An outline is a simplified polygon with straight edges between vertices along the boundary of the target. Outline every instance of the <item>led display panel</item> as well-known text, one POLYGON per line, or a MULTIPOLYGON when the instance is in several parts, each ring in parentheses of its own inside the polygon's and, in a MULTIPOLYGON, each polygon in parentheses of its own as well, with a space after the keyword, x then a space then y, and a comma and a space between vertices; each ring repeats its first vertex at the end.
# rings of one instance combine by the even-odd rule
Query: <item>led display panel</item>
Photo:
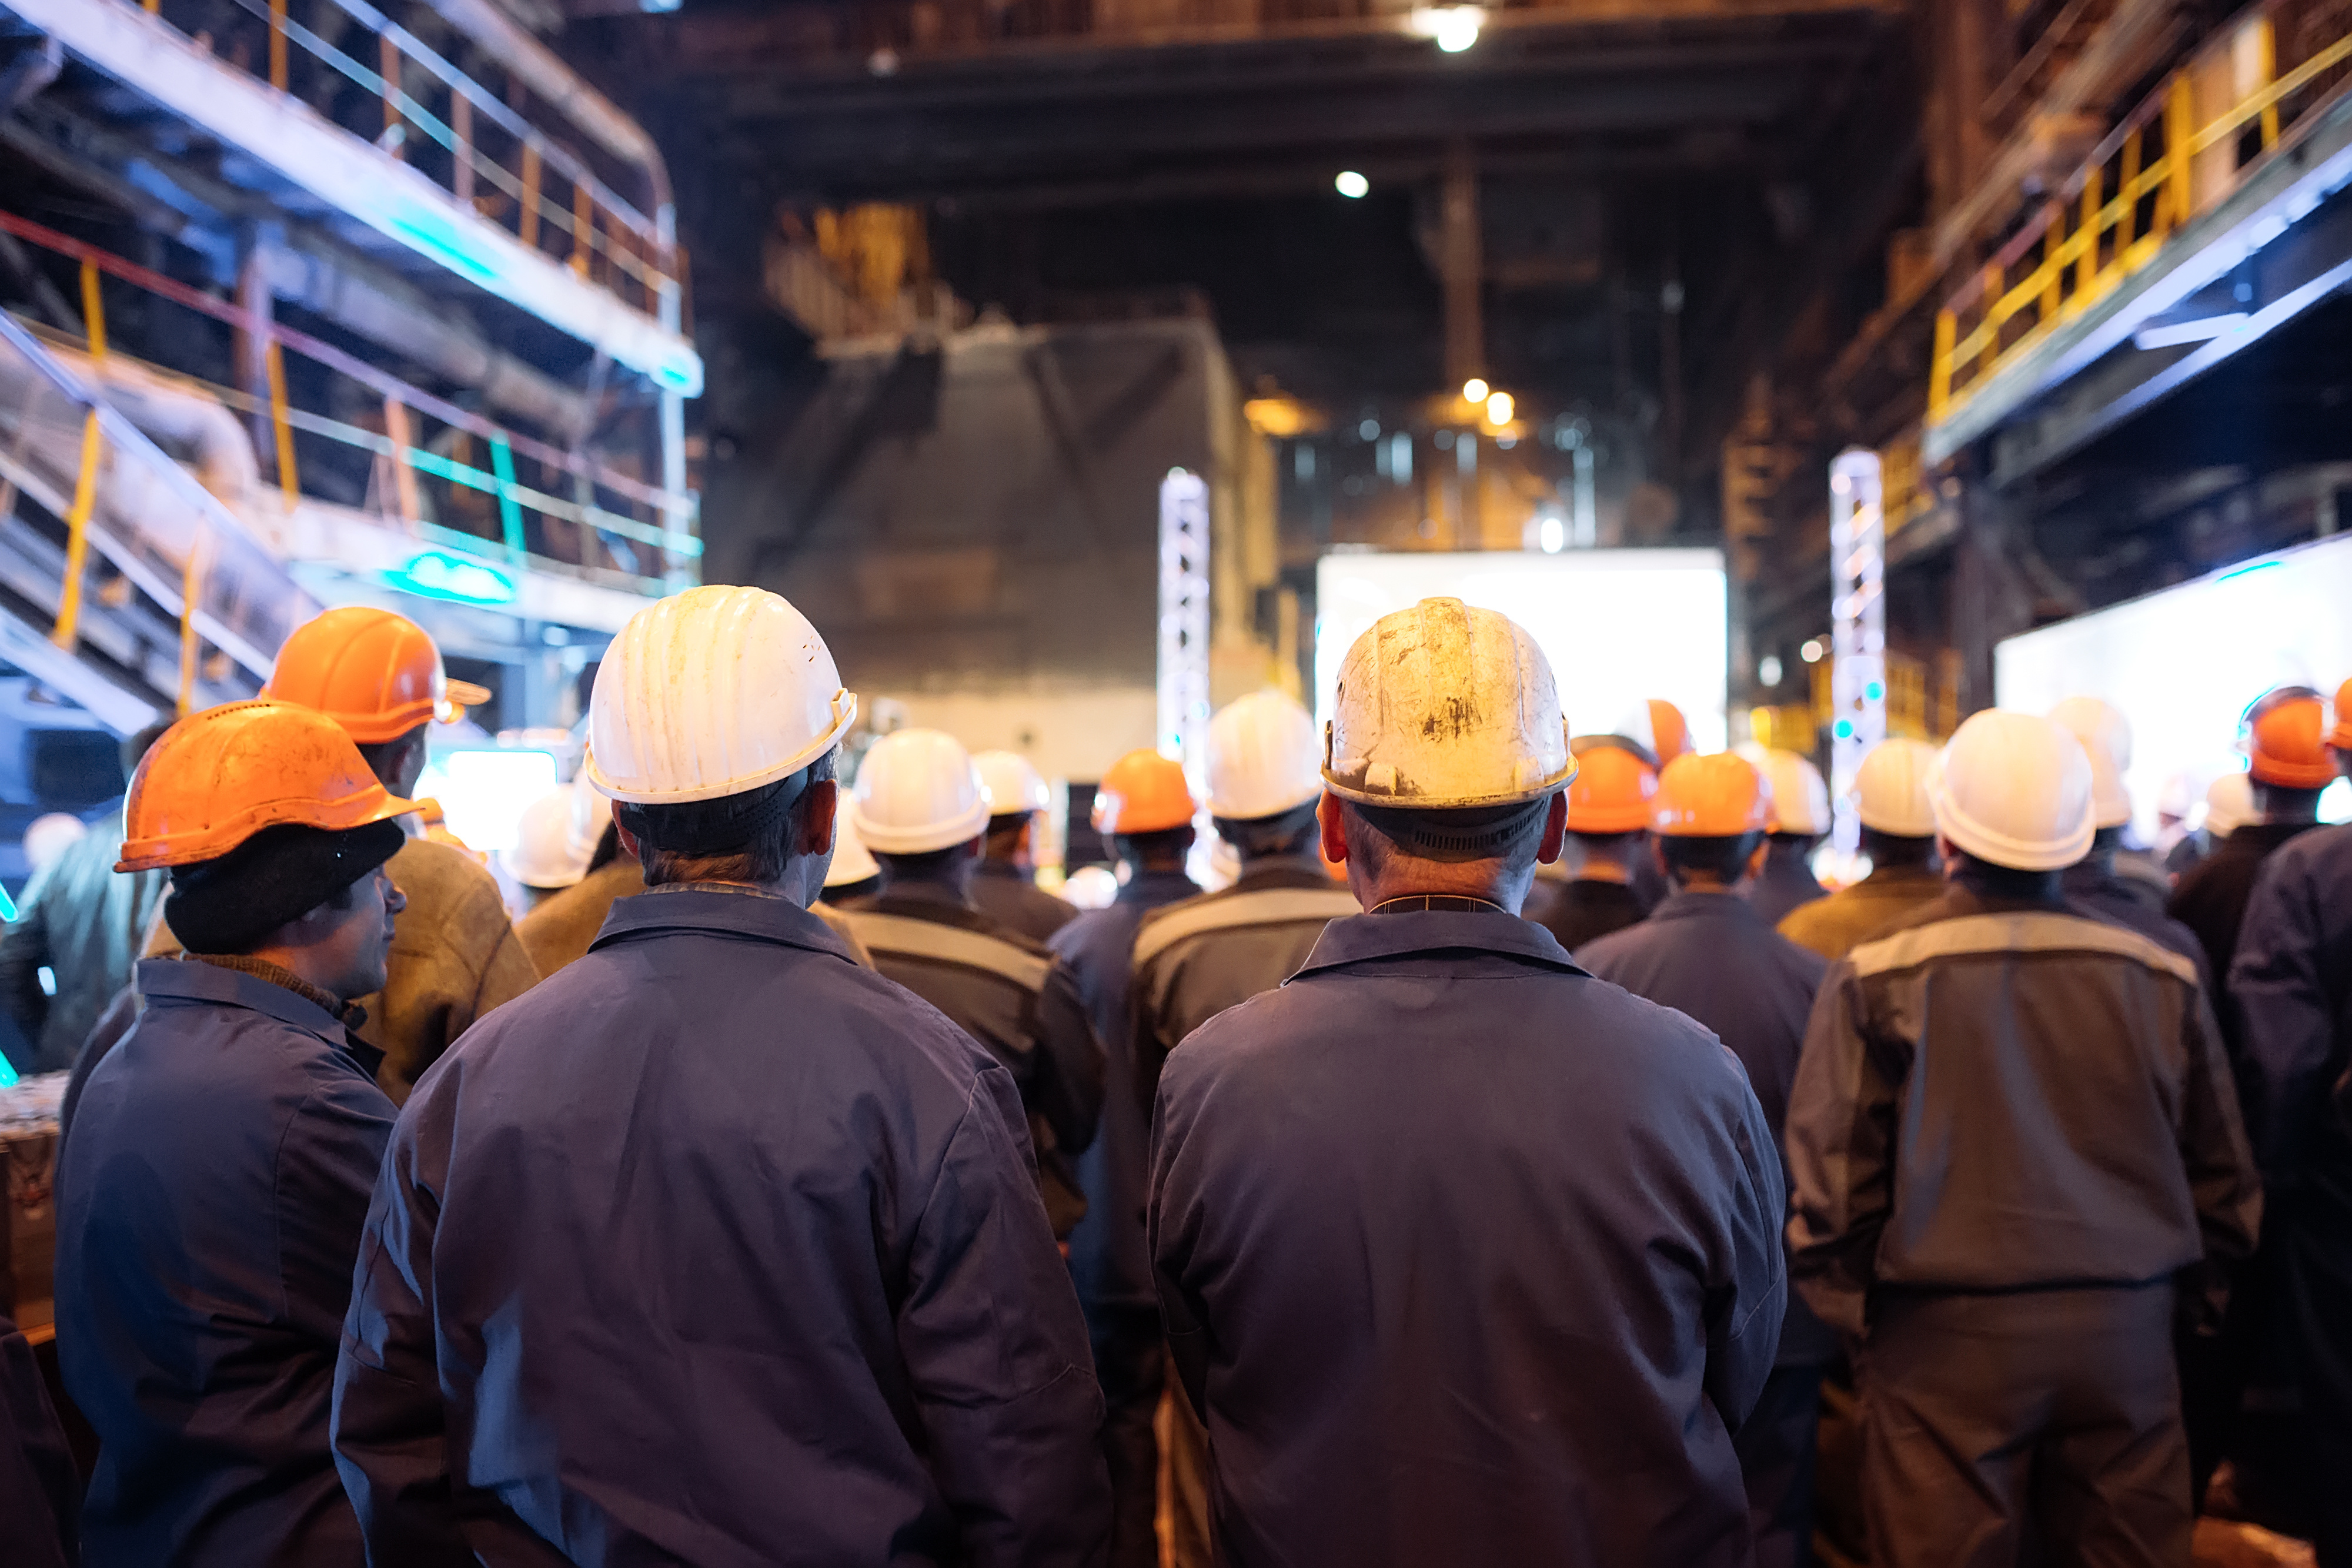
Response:
POLYGON ((1351 643, 1382 615, 1430 597, 1449 596, 1507 614, 1531 632, 1552 666, 1570 727, 1577 735, 1619 729, 1644 699, 1665 698, 1683 710, 1700 750, 1722 750, 1727 741, 1727 590, 1722 555, 1712 549, 1588 549, 1556 553, 1332 553, 1318 562, 1315 702, 1318 722, 1328 718, 1340 664, 1351 643))
MULTIPOLYGON (((2002 641, 1995 651, 1996 699, 2001 706, 2042 713, 2070 695, 2100 696, 2125 713, 2134 730, 2134 757, 2126 775, 2141 834, 2153 834, 2158 798, 2168 783, 2199 801, 2210 779, 2244 763, 2235 750, 2241 716, 2263 693, 2281 684, 2305 684, 2331 698, 2352 665, 2352 535, 2262 558, 2134 601, 2002 641)), ((2324 815, 2339 821, 2352 807, 2352 791, 2339 781, 2322 803, 2324 815)))

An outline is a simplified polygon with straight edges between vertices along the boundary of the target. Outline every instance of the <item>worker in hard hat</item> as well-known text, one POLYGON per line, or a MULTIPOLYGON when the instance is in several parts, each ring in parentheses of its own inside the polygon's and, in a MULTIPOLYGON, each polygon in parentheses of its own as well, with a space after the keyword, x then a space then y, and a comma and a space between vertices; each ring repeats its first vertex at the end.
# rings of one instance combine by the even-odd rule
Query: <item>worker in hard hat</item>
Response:
POLYGON ((585 876, 594 845, 579 846, 572 832, 575 791, 571 786, 560 785, 527 803, 518 821, 515 845, 497 851, 497 864, 520 890, 525 913, 541 906, 553 893, 576 885, 585 876))
POLYGON ((1795 752, 1776 748, 1761 750, 1754 760, 1769 789, 1773 819, 1767 841, 1767 855, 1757 876, 1748 883, 1746 895, 1768 925, 1776 925, 1793 911, 1828 894, 1812 872, 1809 859, 1832 827, 1827 785, 1812 762, 1795 752))
MULTIPOLYGON (((20 1069, 29 1074, 68 1070, 98 1019, 131 979, 165 891, 168 876, 161 869, 126 874, 114 871, 125 830, 120 812, 79 837, 26 884, 19 916, 0 931, 0 1002, 12 1017, 29 1051, 20 1069)), ((156 722, 121 742, 121 756, 126 779, 169 726, 156 722)))
MULTIPOLYGON (((1768 831, 1777 819, 1769 784, 1755 766, 1738 756, 1685 754, 1664 768, 1653 801, 1654 852, 1675 892, 1643 921, 1580 946, 1573 956, 1590 973, 1685 1015, 1715 1032, 1741 1061, 1778 1147, 1810 1010, 1826 966, 1822 958, 1776 935, 1744 894, 1766 861, 1768 831)), ((1759 1563, 1794 1564, 1810 1561, 1815 1440, 1823 1370, 1840 1352, 1836 1337, 1801 1303, 1790 1302, 1765 1389, 1735 1438, 1759 1563)))
POLYGON ((1150 912, 1201 892, 1184 868, 1193 841, 1196 806, 1181 764, 1152 750, 1139 748, 1113 762, 1097 787, 1094 821, 1127 873, 1108 907, 1083 912, 1055 934, 1048 945, 1071 971, 1107 1054, 1100 1133, 1076 1163, 1087 1209, 1068 1240, 1070 1261, 1107 1404, 1102 1442, 1114 1499, 1110 1568, 1158 1568, 1160 1551, 1155 1525, 1160 1463, 1153 1422, 1165 1384, 1164 1344, 1142 1222, 1150 1106, 1139 1092, 1128 1013, 1135 931, 1150 912))
POLYGON ((980 911, 971 895, 992 806, 970 755, 950 735, 912 727, 883 736, 861 760, 848 810, 859 838, 880 868, 880 891, 838 911, 884 974, 926 999, 992 1052, 1012 1072, 1028 1112, 1038 1183, 1057 1238, 1067 1238, 1087 1207, 1071 1162, 1095 1137, 1102 1097, 1103 1056, 1072 974, 1047 949, 980 911))
POLYGON ((1649 831, 1658 779, 1657 770, 1643 754, 1614 736, 1578 737, 1570 747, 1580 767, 1568 792, 1567 837, 1561 861, 1574 861, 1570 879, 1553 883, 1540 880, 1531 891, 1525 913, 1549 931, 1571 953, 1594 939, 1639 922, 1649 911, 1633 886, 1639 863, 1649 858, 1649 831))
POLYGON ((83 1562, 92 1564, 361 1563, 361 1530, 332 1463, 328 1423, 336 1358, 365 1215, 395 1112, 375 1080, 375 1052, 356 1038, 357 998, 380 990, 403 895, 383 870, 404 841, 397 818, 414 806, 386 791, 342 730, 311 709, 268 699, 223 705, 178 722, 150 750, 129 786, 121 871, 169 870, 163 916, 184 953, 137 966, 144 1009, 130 1035, 90 1072, 59 1162, 56 1291, 58 1341, 65 1386, 101 1446, 83 1512, 83 1562))
POLYGON ((1173 1359, 1211 1431, 1221 1563, 1727 1565, 1753 1560, 1732 1437, 1770 1371, 1784 1298, 1781 1176, 1763 1114, 1737 1060, 1704 1028, 1583 973, 1545 930, 1517 915, 1538 862, 1559 853, 1575 763, 1549 664, 1530 635, 1499 613, 1433 598, 1381 618, 1348 650, 1328 727, 1318 820, 1325 853, 1344 863, 1365 914, 1331 923, 1297 975, 1202 1025, 1169 1059, 1157 1104, 1149 1220, 1173 1359))
POLYGON ((857 713, 821 636, 786 600, 756 588, 705 586, 667 598, 634 614, 604 654, 591 699, 585 775, 614 802, 616 830, 650 888, 615 906, 591 952, 477 1026, 404 1108, 362 1246, 335 1400, 335 1449, 375 1563, 467 1560, 715 1563, 759 1561, 1078 1564, 1098 1562, 1108 1514, 1084 1326, 1032 1181, 1018 1092, 1000 1062, 908 991, 861 967, 810 909, 831 852, 838 744, 857 713))
MULTIPOLYGON (((1319 854, 1316 806, 1322 794, 1321 744, 1311 714, 1288 695, 1266 689, 1239 699, 1213 716, 1208 740, 1210 814, 1219 838, 1237 857, 1234 881, 1223 889, 1152 912, 1139 926, 1132 952, 1132 1044, 1144 1104, 1150 1103, 1169 1054, 1192 1031, 1218 1013, 1288 978, 1304 964, 1328 922, 1360 912, 1353 892, 1332 880, 1319 854)), ((1173 1568, 1204 1568, 1210 1560, 1210 1493, 1207 1434, 1181 1388, 1171 1385, 1168 1459, 1173 1568)))
POLYGON ((1778 923, 1779 934, 1830 960, 1842 957, 1856 945, 1943 894, 1946 886, 1937 860, 1934 818, 1926 783, 1938 749, 1926 741, 1897 737, 1880 742, 1866 754, 1856 775, 1855 794, 1861 852, 1871 862, 1871 872, 1856 883, 1797 907, 1778 923))
MULTIPOLYGON (((517 938, 494 877, 465 850, 419 835, 403 846, 387 871, 407 903, 391 954, 384 992, 362 1000, 369 1018, 362 1037, 384 1053, 379 1082, 396 1104, 404 1100, 420 1076, 473 1021, 529 988, 538 973, 517 938)), ((381 782, 395 796, 412 796, 426 763, 429 726, 456 720, 491 696, 484 688, 446 679, 438 648, 421 626, 394 612, 361 605, 330 610, 296 629, 280 649, 263 695, 324 711, 356 742, 381 782)))
POLYGON ((2199 969, 2201 982, 2211 983, 2205 950, 2193 931, 2164 913, 2165 895, 2157 880, 2125 873, 2121 852, 2124 836, 2133 816, 2133 803, 2122 775, 2130 758, 2131 733, 2124 716, 2098 698, 2074 697, 2061 703, 2048 716, 2082 743, 2092 767, 2095 833, 2088 853, 2064 873, 2062 888, 2071 904, 2128 926, 2189 959, 2199 969))
POLYGON ((1660 768, 1694 748, 1686 717, 1676 705, 1664 699, 1652 698, 1637 703, 1620 721, 1614 733, 1636 743, 1660 768))
MULTIPOLYGON (((2256 1291, 2247 1291, 2233 1335, 2258 1348, 2245 1434, 2235 1456, 2244 1494, 2256 1491, 2304 1522, 2323 1568, 2352 1564, 2352 826, 2336 825, 2297 836, 2268 857, 2250 896, 2229 982, 2240 1021, 2238 1068, 2248 1128, 2267 1197, 2256 1291)), ((2338 774, 2352 779, 2352 680, 2336 692, 2327 748, 2338 774)))
POLYGON ((2202 1288, 2252 1247, 2262 1204, 2224 1051, 2193 965, 2158 943, 2067 906, 2061 875, 2087 852, 2096 831, 2091 760, 2071 734, 2045 717, 1994 709, 1968 719, 1947 747, 1929 786, 1950 889, 1832 967, 1811 1017, 1787 1125, 1797 1283, 1816 1312, 1862 1345, 1863 1479, 1876 1568, 1951 1563, 1961 1550, 1979 1562, 2185 1563, 2189 1556, 2189 1470, 2173 1362, 2175 1311, 2212 1324, 2214 1303, 2202 1288))
POLYGON ((2318 826, 2319 795, 2338 776, 2326 743, 2329 734, 2326 702, 2316 691, 2305 686, 2282 686, 2267 694, 2248 710, 2242 727, 2242 746, 2249 760, 2244 776, 2251 793, 2252 819, 2227 831, 2210 830, 2215 847, 2198 865, 2180 878, 2166 912, 2193 931, 2205 948, 2217 992, 2215 1004, 2225 1034, 2235 1041, 2236 1019, 2227 984, 2247 903, 2263 863, 2278 848, 2318 826))
POLYGON ((1010 751, 990 750, 972 756, 991 804, 982 858, 970 883, 972 902, 994 921, 1036 942, 1044 942, 1076 915, 1077 908, 1035 884, 1038 834, 1050 828, 1051 790, 1029 760, 1010 751))
POLYGON ((836 821, 835 852, 820 897, 826 906, 841 906, 879 891, 880 867, 858 839, 851 813, 842 812, 836 821))

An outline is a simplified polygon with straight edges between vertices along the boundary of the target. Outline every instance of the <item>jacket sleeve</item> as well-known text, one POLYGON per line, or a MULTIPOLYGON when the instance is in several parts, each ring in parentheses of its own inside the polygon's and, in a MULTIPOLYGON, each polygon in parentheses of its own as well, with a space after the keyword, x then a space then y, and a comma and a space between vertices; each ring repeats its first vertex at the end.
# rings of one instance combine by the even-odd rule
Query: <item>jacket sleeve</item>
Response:
POLYGON ((1862 1335, 1880 1235, 1891 1208, 1897 1086, 1866 1034, 1860 983, 1850 963, 1842 960, 1832 967, 1814 999, 1785 1125, 1792 1197, 1788 1235, 1796 1284, 1805 1301, 1822 1320, 1847 1336, 1862 1335))
POLYGON ((338 1471, 357 1514, 370 1563, 375 1568, 470 1567, 476 1561, 457 1514, 436 1365, 436 1338, 429 1302, 432 1251, 438 1201, 419 1178, 418 1138, 424 1119, 413 1113, 396 1131, 375 1186, 362 1238, 336 1371, 331 1414, 331 1441, 338 1471))
POLYGON ((1193 1176, 1194 1167, 1184 1159, 1192 1118, 1188 1107, 1171 1104, 1170 1095, 1160 1094, 1155 1100, 1150 1128, 1147 1193, 1147 1246, 1152 1263, 1170 1357, 1195 1412, 1208 1410, 1204 1385, 1213 1348, 1205 1310, 1188 1281, 1202 1210, 1193 1176))
POLYGON ((1768 1123, 1743 1070, 1727 1048, 1724 1053, 1739 1092, 1730 1132, 1730 1187, 1725 1211, 1728 1252, 1712 1292, 1707 1329, 1706 1393, 1727 1426, 1737 1428, 1753 1408, 1774 1364, 1787 1304, 1788 1280, 1781 1235, 1784 1182, 1768 1123))
POLYGON ((2345 1070, 2337 1050, 2339 1023, 2327 985, 2325 891, 2315 880, 2275 856, 2263 870, 2252 893, 2226 991, 2237 1019, 2238 1070, 2245 1130, 2263 1177, 2276 1191, 2289 1190, 2300 1176, 2312 1125, 2326 1111, 2332 1076, 2345 1070))
POLYGON ((2179 1146, 2200 1223, 2206 1260, 2212 1263, 2236 1262, 2253 1254, 2263 1210, 2262 1185, 2245 1133, 2226 1051, 2205 992, 2201 988, 2189 1001, 2184 1024, 2186 1066, 2179 1128, 2179 1146))
POLYGON ((922 1206, 910 1249, 907 1292, 897 1317, 899 1343, 939 1486, 958 1521, 964 1546, 959 1560, 979 1568, 1064 1568, 1102 1562, 1109 1529, 1109 1487, 1097 1437, 1104 1408, 1074 1290, 1037 1197, 1024 1150, 1020 1093, 1003 1068, 983 1067, 922 1206))
POLYGON ((275 1193, 280 1280, 290 1323, 321 1346, 334 1344, 340 1337, 353 1285, 352 1259, 356 1256, 394 1116, 391 1103, 373 1082, 354 1071, 338 1075, 309 1095, 282 1138, 275 1166, 275 1193))
POLYGON ((1104 1051, 1095 1034, 1081 995, 1066 960, 1055 959, 1038 999, 1041 1049, 1035 1060, 1031 1092, 1034 1104, 1053 1130, 1056 1148, 1071 1155, 1082 1151, 1093 1142, 1100 1113, 1105 1070, 1104 1051))

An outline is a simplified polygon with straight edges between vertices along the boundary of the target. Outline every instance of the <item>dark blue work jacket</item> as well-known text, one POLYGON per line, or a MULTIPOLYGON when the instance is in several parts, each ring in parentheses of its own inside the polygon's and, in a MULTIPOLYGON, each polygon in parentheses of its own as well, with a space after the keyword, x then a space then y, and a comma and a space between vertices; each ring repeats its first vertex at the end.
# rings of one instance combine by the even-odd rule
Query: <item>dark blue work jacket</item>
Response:
POLYGON ((2192 961, 2210 996, 2214 981, 2206 950, 2194 930, 2166 914, 2162 906, 2151 901, 2147 883, 2128 880, 2114 869, 2112 854, 2104 864, 2096 854, 2065 870, 2061 883, 2065 902, 2090 915, 2127 927, 2192 961))
POLYGON ((1102 1408, 1069 1281, 1034 1188, 1019 1096, 1008 1072, 935 1009, 851 958, 827 925, 788 900, 715 891, 656 891, 618 901, 588 954, 474 1026, 423 1079, 402 1113, 368 1221, 336 1387, 335 1452, 377 1564, 645 1563, 1076 1564, 1095 1562, 1108 1526, 1107 1483, 1095 1439, 1102 1408))
POLYGON ((58 1344, 67 1388, 103 1445, 83 1514, 83 1562, 89 1568, 359 1564, 361 1535, 329 1451, 329 1416, 336 1354, 364 1216, 394 1111, 373 1080, 375 1061, 323 1007, 260 978, 188 959, 150 959, 136 967, 144 1009, 135 1028, 90 1075, 62 1152, 57 1281, 58 1344))
POLYGON ((1137 928, 1150 911, 1200 894, 1202 889, 1181 872, 1142 872, 1136 873, 1107 908, 1083 913, 1055 932, 1046 945, 1062 959, 1078 989, 1097 1035, 1106 1049, 1103 1110, 1097 1138, 1075 1161, 1078 1180, 1087 1199, 1087 1213, 1067 1239, 1072 1273, 1091 1328, 1099 1340, 1107 1326, 1097 1320, 1104 1308, 1155 1309, 1156 1302, 1143 1225, 1149 1109, 1140 1093, 1129 1011, 1130 957, 1137 928))
MULTIPOLYGON (((1816 992, 1828 968, 1827 960, 1776 934, 1746 899, 1731 894, 1679 891, 1667 897, 1644 922, 1589 943, 1575 953, 1576 961, 1594 975, 1685 1015, 1714 1032, 1743 1064, 1779 1151, 1784 1133, 1789 1100, 1816 992)), ((1824 1364, 1838 1354, 1836 1336, 1797 1298, 1790 1299, 1776 1364, 1786 1365, 1824 1364)))
POLYGON ((1751 1560, 1745 1495, 1728 1429, 1745 1417, 1770 1369, 1785 1299, 1781 1177, 1765 1118, 1736 1058, 1696 1023, 1582 973, 1540 926, 1502 912, 1367 915, 1331 922, 1296 977, 1211 1019, 1169 1058, 1154 1120, 1150 1235, 1174 1357, 1211 1435, 1221 1561, 1238 1568, 1272 1564, 1545 1564, 1549 1568, 1711 1568, 1751 1560))

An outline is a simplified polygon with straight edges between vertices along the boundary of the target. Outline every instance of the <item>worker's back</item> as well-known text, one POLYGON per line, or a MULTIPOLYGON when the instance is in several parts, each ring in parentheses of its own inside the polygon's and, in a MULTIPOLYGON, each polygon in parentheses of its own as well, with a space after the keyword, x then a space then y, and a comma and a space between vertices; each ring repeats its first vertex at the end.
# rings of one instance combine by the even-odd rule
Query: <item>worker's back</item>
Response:
POLYGON ((1916 910, 1937 900, 1944 892, 1943 877, 1923 865, 1891 865, 1875 869, 1859 883, 1801 904, 1784 915, 1776 925, 1780 936, 1831 961, 1844 956, 1853 946, 1880 934, 1916 910))
POLYGON ((126 986, 165 891, 169 875, 161 871, 121 873, 113 870, 123 842, 122 818, 117 812, 69 845, 26 887, 23 913, 0 934, 0 993, 36 1050, 29 1071, 45 1072, 70 1069, 82 1043, 116 995, 126 986), (47 988, 38 972, 49 970, 47 988))
POLYGON ((1021 1164, 1018 1098, 1001 1068, 935 1009, 850 959, 819 920, 781 897, 683 890, 652 892, 620 904, 592 952, 473 1031, 409 1106, 386 1162, 392 1215, 360 1265, 370 1282, 339 1391, 338 1444, 361 1500, 392 1504, 412 1470, 402 1442, 415 1387, 396 1361, 431 1345, 456 1478, 482 1487, 464 1507, 497 1560, 583 1563, 966 1562, 979 1539, 997 1540, 1002 1560, 1076 1563, 1100 1517, 1042 1505, 1097 1495, 1055 1432, 1093 1428, 1083 1329, 1021 1164))
POLYGON ((1001 925, 1035 942, 1044 943, 1080 913, 1074 905, 1038 886, 1029 873, 1009 862, 987 859, 975 867, 970 891, 973 904, 1001 925))
POLYGON ((1360 913, 1354 895, 1314 865, 1286 858, 1247 869, 1232 887, 1166 906, 1148 916, 1139 929, 1132 956, 1139 1087, 1148 1105, 1169 1052, 1208 1019, 1258 993, 1278 987, 1302 966, 1329 921, 1360 913))
POLYGON ((467 852, 428 839, 411 839, 385 867, 408 905, 396 920, 384 990, 360 1000, 368 1019, 358 1031, 362 1039, 385 1053, 378 1082, 396 1103, 404 1102, 423 1072, 478 1019, 531 988, 538 975, 514 931, 492 876, 467 852))
POLYGON ((541 979, 547 977, 585 955, 616 901, 646 891, 642 872, 635 859, 623 855, 588 873, 579 883, 557 892, 527 914, 516 926, 517 936, 541 979))
POLYGON ((1996 898, 1958 886, 1895 932, 1859 946, 1831 972, 1816 1010, 1790 1112, 1790 1146, 1800 1218, 1811 1228, 1844 1232, 1842 1244, 1822 1249, 1813 1269, 1840 1294, 1859 1279, 1906 1289, 1981 1291, 2156 1281, 2204 1258, 2210 1233, 2250 1237, 2259 1208, 2228 1071, 2193 964, 2135 932, 2071 913, 2055 902, 1996 898), (1884 1205, 1862 1224, 1855 1204, 1884 1205))
POLYGON ((1330 925, 1301 975, 1205 1024, 1169 1060, 1153 1168, 1154 1246, 1176 1358, 1208 1405, 1222 1563, 1417 1564, 1444 1563, 1695 1568, 1751 1562, 1742 1484, 1730 1437, 1771 1364, 1782 1301, 1780 1177, 1769 1133, 1737 1061, 1703 1028, 1580 972, 1541 928, 1500 911, 1360 915, 1330 925))
POLYGON ((1057 1237, 1066 1237, 1085 1211, 1085 1200, 1070 1161, 1094 1138, 1102 1094, 1103 1056, 1068 971, 1045 948, 996 925, 947 886, 902 881, 836 912, 882 973, 939 1009, 1005 1065, 1020 1088, 1036 1147, 1039 1186, 1057 1237))
POLYGON ((2180 876, 2166 913, 2193 932, 2206 950, 2209 972, 2218 988, 2217 1009, 2226 1034, 2234 1034, 2233 1016, 2226 1002, 2231 969, 2249 900, 2265 862, 2274 852, 2316 825, 2311 822, 2256 822, 2238 827, 2221 840, 2202 860, 2180 876))

